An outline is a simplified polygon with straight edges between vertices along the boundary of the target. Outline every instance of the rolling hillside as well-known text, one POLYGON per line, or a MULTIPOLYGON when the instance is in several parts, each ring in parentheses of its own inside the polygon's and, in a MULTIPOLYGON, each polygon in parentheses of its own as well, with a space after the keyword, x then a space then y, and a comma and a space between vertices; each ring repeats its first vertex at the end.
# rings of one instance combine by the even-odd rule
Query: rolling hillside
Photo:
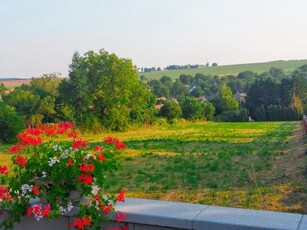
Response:
POLYGON ((217 75, 221 76, 230 75, 236 75, 240 72, 248 70, 255 72, 259 74, 269 70, 272 67, 284 69, 285 73, 289 73, 298 67, 307 64, 307 59, 302 60, 277 61, 260 63, 241 64, 231 65, 218 66, 214 67, 208 67, 193 69, 168 70, 144 73, 144 71, 138 75, 144 75, 148 79, 159 79, 163 76, 168 76, 174 79, 178 78, 182 74, 189 74, 194 76, 197 73, 202 73, 206 75, 217 75))

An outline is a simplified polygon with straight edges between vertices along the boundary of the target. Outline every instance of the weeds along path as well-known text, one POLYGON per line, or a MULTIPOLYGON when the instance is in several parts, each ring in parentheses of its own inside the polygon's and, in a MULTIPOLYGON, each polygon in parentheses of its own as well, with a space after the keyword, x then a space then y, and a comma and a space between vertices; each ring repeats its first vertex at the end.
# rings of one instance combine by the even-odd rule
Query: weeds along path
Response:
POLYGON ((299 123, 296 128, 296 129, 292 138, 288 143, 285 149, 283 154, 275 158, 274 162, 272 166, 272 173, 268 183, 273 185, 278 184, 283 184, 284 186, 288 186, 289 190, 281 200, 285 205, 298 204, 301 206, 298 210, 292 210, 295 211, 299 211, 303 213, 307 213, 307 176, 305 171, 307 166, 307 158, 304 153, 307 148, 307 137, 304 130, 302 123, 299 123))

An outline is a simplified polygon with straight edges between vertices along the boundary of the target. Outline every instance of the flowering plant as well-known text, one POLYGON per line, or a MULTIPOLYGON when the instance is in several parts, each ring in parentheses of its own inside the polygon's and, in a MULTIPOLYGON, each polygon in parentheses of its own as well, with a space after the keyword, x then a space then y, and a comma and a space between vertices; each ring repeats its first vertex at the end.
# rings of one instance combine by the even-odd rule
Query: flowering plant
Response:
MULTIPOLYGON (((10 147, 8 151, 13 154, 12 159, 14 165, 12 174, 6 165, 0 165, 0 174, 2 181, 7 186, 0 186, 0 208, 9 210, 10 214, 9 218, 1 223, 0 227, 11 228, 13 227, 14 222, 20 222, 22 216, 34 216, 38 221, 48 215, 48 218, 56 218, 60 215, 69 213, 75 205, 81 208, 76 216, 74 223, 67 223, 78 229, 95 228, 100 229, 101 223, 107 221, 109 212, 114 210, 114 205, 118 202, 123 202, 125 190, 123 189, 116 195, 106 195, 102 194, 102 187, 105 183, 108 175, 114 171, 117 167, 116 160, 122 149, 126 148, 125 144, 116 138, 110 137, 105 138, 104 142, 99 145, 90 147, 88 142, 80 137, 70 122, 61 122, 57 124, 41 125, 33 128, 29 128, 17 135, 19 143, 10 147), (34 204, 33 199, 40 200, 34 204), (32 198, 32 205, 28 204, 32 198), (74 194, 80 195, 74 198, 74 194)), ((117 213, 116 216, 119 223, 124 219, 124 213, 117 213)))

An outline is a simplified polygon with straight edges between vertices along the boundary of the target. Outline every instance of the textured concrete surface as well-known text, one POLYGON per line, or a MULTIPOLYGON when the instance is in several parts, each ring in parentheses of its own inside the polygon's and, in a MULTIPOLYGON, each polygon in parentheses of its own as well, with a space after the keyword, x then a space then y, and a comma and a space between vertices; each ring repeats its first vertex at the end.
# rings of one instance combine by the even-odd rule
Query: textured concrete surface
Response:
POLYGON ((193 225, 194 229, 226 229, 224 230, 241 229, 264 229, 289 230, 291 229, 296 230, 299 224, 302 215, 298 214, 282 213, 280 212, 262 211, 234 208, 218 207, 214 206, 210 206, 199 214, 194 220, 193 225))
POLYGON ((299 229, 297 230, 307 230, 307 215, 304 215, 299 226, 299 229))
POLYGON ((126 201, 118 205, 117 209, 121 211, 126 213, 126 217, 125 221, 135 223, 150 225, 154 225, 162 227, 166 227, 188 229, 192 229, 192 219, 196 216, 208 206, 203 205, 191 204, 175 202, 169 202, 152 200, 142 199, 126 199, 126 201))
MULTIPOLYGON (((202 205, 174 202, 170 202, 142 199, 127 198, 125 202, 116 206, 116 210, 126 213, 125 222, 127 222, 130 230, 175 230, 184 229, 207 230, 307 230, 307 216, 299 214, 263 211, 202 205)), ((73 215, 80 209, 75 207, 69 214, 48 222, 47 218, 37 221, 32 217, 23 217, 21 223, 15 225, 13 230, 26 230, 30 229, 39 230, 67 229, 67 222, 73 223, 74 219, 73 215)), ((102 226, 102 229, 114 228, 125 225, 125 223, 116 223, 115 213, 111 213, 110 218, 115 221, 102 226)), ((2 211, 0 218, 0 223, 8 215, 7 211, 2 211)), ((36 203, 37 199, 30 202, 36 203)))

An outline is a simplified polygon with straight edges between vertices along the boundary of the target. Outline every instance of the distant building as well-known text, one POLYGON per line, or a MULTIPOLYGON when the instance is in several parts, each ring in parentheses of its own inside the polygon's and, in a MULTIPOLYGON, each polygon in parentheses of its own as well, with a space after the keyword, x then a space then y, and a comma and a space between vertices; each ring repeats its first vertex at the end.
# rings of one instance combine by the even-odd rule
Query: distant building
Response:
POLYGON ((168 100, 164 97, 160 97, 155 99, 158 101, 164 101, 168 100))
POLYGON ((208 100, 206 97, 202 96, 200 97, 198 97, 197 100, 201 102, 207 102, 208 100))
POLYGON ((237 91, 234 95, 234 98, 240 103, 244 102, 242 103, 244 103, 246 99, 247 94, 246 93, 237 91))
POLYGON ((159 110, 165 105, 163 104, 159 104, 155 105, 155 108, 159 110))

